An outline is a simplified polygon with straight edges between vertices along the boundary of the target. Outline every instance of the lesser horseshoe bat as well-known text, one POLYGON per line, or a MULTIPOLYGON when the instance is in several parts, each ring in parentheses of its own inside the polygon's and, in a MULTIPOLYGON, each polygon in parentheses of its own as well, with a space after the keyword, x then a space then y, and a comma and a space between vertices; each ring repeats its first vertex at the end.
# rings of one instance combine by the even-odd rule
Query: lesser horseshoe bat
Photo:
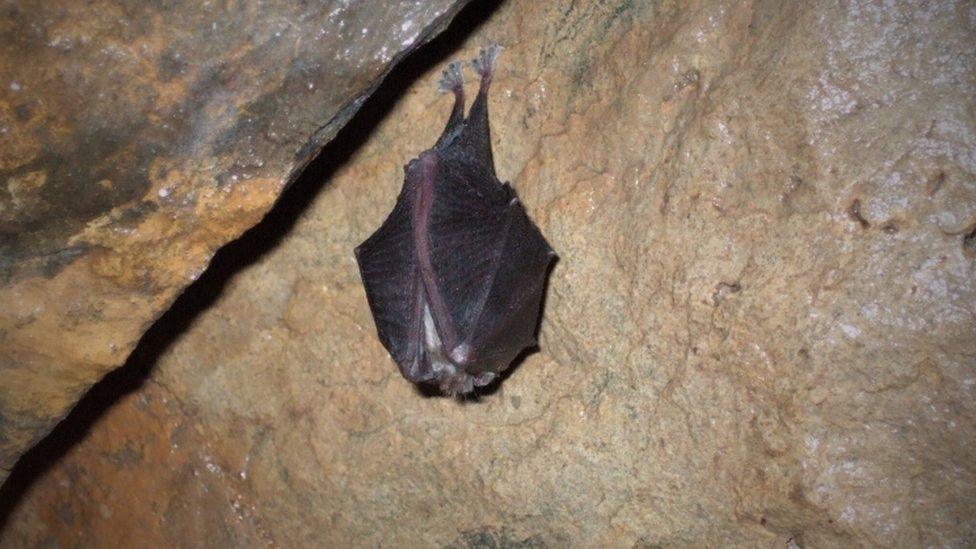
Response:
POLYGON ((464 394, 489 383, 525 348, 536 344, 535 336, 548 267, 557 255, 527 215, 513 188, 496 177, 491 148, 487 98, 499 46, 489 46, 470 64, 481 77, 479 91, 466 117, 461 62, 450 63, 440 83, 440 90, 453 93, 455 100, 445 128, 435 145, 405 165, 405 180, 392 212, 378 229, 355 250, 366 295, 381 343, 389 352, 405 378, 414 383, 435 385, 448 395, 464 394))

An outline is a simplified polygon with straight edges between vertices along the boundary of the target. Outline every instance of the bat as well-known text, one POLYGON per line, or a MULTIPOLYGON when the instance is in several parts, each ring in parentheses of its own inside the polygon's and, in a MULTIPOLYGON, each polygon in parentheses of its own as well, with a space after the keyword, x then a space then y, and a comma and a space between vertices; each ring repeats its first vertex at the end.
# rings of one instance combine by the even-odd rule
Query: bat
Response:
POLYGON ((393 210, 379 228, 354 251, 379 339, 407 380, 419 385, 432 385, 449 395, 463 395, 492 382, 524 348, 536 345, 536 332, 547 273, 556 255, 523 208, 509 183, 501 183, 496 176, 491 147, 487 98, 499 46, 486 47, 471 64, 480 77, 480 88, 466 118, 461 62, 451 62, 443 73, 440 90, 453 93, 455 100, 445 128, 435 145, 405 165, 405 180, 393 210))

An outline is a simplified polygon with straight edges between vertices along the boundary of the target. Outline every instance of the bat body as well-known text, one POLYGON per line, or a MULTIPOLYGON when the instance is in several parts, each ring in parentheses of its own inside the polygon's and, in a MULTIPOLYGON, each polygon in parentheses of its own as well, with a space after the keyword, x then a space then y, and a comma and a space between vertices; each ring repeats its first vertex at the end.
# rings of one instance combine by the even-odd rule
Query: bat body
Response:
POLYGON ((454 93, 455 103, 444 131, 435 145, 405 166, 405 181, 395 206, 380 228, 354 250, 379 338, 397 364, 404 377, 414 383, 436 385, 446 394, 462 394, 491 382, 524 349, 534 344, 546 274, 555 254, 528 216, 510 185, 499 181, 495 173, 489 133, 487 98, 497 46, 484 49, 472 64, 481 77, 480 89, 468 115, 464 117, 464 96, 460 62, 450 63, 440 88, 454 93))

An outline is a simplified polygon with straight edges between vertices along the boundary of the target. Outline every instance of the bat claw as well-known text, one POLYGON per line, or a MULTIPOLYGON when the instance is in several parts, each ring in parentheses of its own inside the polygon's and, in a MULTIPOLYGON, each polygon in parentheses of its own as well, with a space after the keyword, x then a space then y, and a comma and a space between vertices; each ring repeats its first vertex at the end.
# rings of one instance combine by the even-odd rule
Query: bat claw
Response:
POLYGON ((458 61, 450 62, 447 68, 442 73, 442 77, 439 83, 438 90, 442 92, 457 92, 463 88, 463 82, 462 63, 458 61))
POLYGON ((500 45, 496 44, 492 44, 480 51, 479 57, 472 60, 471 64, 473 68, 483 79, 490 80, 494 63, 502 49, 500 45))

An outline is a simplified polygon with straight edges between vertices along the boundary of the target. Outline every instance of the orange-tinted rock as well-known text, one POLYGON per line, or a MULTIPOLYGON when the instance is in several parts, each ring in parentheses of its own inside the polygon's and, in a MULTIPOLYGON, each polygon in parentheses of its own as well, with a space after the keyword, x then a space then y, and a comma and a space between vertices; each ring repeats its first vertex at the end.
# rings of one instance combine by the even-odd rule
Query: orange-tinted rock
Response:
POLYGON ((976 357, 973 228, 976 218, 974 15, 968 2, 594 2, 514 0, 503 4, 455 54, 468 59, 487 41, 504 44, 491 100, 495 162, 559 254, 545 310, 539 347, 496 390, 473 403, 421 396, 403 379, 376 338, 351 249, 379 224, 397 197, 405 161, 429 146, 442 129, 451 101, 433 91, 446 59, 434 62, 324 189, 278 246, 235 275, 222 294, 160 359, 144 398, 180 401, 148 418, 133 395, 108 412, 86 439, 34 486, 11 517, 6 534, 12 545, 37 544, 53 531, 59 540, 117 541, 108 521, 69 522, 48 509, 67 502, 73 510, 105 502, 73 491, 63 480, 70 474, 125 501, 144 497, 135 478, 162 474, 158 507, 110 506, 112 518, 157 540, 168 528, 182 545, 216 538, 244 544, 446 546, 972 546, 976 495, 976 357), (186 424, 200 431, 171 453, 145 451, 138 465, 119 468, 105 455, 126 444, 97 432, 116 432, 141 448, 162 448, 186 424), (247 511, 226 527, 237 500, 247 511), (146 428, 122 435, 129 421, 146 428))
POLYGON ((5 2, 0 9, 0 483, 21 452, 46 433, 94 381, 123 362, 146 328, 203 269, 216 249, 259 221, 283 189, 356 110, 397 58, 438 32, 465 2, 442 0, 417 4, 390 2, 355 4, 337 1, 311 3, 239 2, 228 5, 196 2, 5 2))

